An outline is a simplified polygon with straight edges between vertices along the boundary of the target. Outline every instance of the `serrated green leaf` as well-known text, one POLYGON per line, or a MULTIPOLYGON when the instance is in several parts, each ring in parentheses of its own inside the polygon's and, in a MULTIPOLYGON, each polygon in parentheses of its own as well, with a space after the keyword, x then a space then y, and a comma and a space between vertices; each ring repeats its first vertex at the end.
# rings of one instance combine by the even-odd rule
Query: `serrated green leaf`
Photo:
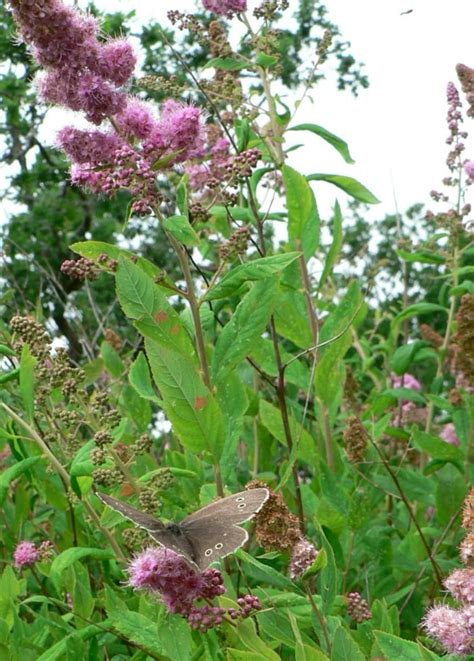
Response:
MULTIPOLYGON (((319 462, 320 454, 313 438, 291 415, 289 420, 292 437, 294 442, 299 438, 298 458, 306 462, 311 466, 315 465, 319 462)), ((280 410, 276 407, 262 399, 259 405, 259 413, 261 422, 272 435, 281 443, 286 446, 287 442, 283 422, 281 416, 280 410)))
POLYGON ((373 633, 380 649, 388 661, 398 661, 402 659, 405 661, 421 661, 422 657, 418 645, 411 641, 405 640, 388 633, 380 631, 374 631, 373 633))
POLYGON ((145 355, 143 352, 139 352, 138 356, 132 364, 128 375, 129 381, 132 386, 141 397, 159 404, 161 401, 157 396, 153 388, 149 366, 145 355))
POLYGON ((265 279, 281 273, 287 267, 299 257, 300 253, 296 252, 290 252, 264 257, 238 266, 230 271, 215 285, 204 295, 204 300, 215 300, 231 296, 239 290, 241 286, 248 282, 253 282, 265 279))
POLYGON ((315 198, 312 190, 308 183, 307 178, 285 164, 282 169, 283 178, 286 194, 286 200, 288 212, 288 232, 290 241, 297 250, 302 249, 306 260, 312 257, 319 246, 320 228, 320 221, 315 198))
POLYGON ((217 57, 209 60, 206 64, 204 68, 210 68, 212 67, 229 71, 235 71, 250 67, 249 66, 249 63, 239 60, 232 58, 223 58, 217 57))
POLYGON ((412 438, 413 445, 419 450, 428 454, 435 459, 443 461, 457 461, 462 462, 464 457, 463 453, 461 449, 447 442, 436 436, 417 429, 413 431, 412 438))
POLYGON ((256 282, 237 307, 231 319, 221 332, 216 343, 213 355, 211 369, 214 381, 225 379, 228 373, 234 369, 250 354, 255 343, 259 340, 267 325, 273 310, 278 289, 278 281, 275 277, 256 282))
POLYGON ((115 349, 107 342, 103 341, 101 345, 101 354, 105 367, 111 376, 115 378, 119 378, 122 374, 124 370, 124 365, 119 355, 115 349))
POLYGON ((365 657, 361 650, 349 633, 343 626, 339 626, 334 634, 331 656, 331 661, 365 661, 365 657))
POLYGON ((217 402, 214 397, 205 386, 196 367, 181 355, 165 347, 161 347, 156 343, 146 338, 145 343, 146 351, 154 380, 157 386, 163 401, 163 407, 167 417, 173 426, 173 430, 186 448, 193 452, 209 451, 218 461, 223 448, 225 435, 223 415, 217 402))
POLYGON ((175 215, 165 219, 162 224, 166 231, 176 238, 180 242, 186 246, 192 247, 199 244, 199 238, 186 217, 182 215, 175 215))

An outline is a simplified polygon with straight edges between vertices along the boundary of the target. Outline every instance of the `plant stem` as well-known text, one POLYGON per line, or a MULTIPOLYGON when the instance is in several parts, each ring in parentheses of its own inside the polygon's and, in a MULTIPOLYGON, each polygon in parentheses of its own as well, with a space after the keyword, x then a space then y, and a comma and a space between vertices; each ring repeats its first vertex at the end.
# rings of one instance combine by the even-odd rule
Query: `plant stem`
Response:
POLYGON ((431 550, 425 537, 420 527, 415 515, 407 498, 406 497, 395 472, 393 471, 383 453, 373 439, 371 439, 373 445, 381 459, 382 462, 385 468, 391 477, 396 487, 412 521, 420 537, 420 539, 426 551, 437 581, 441 590, 444 589, 442 577, 438 566, 433 557, 431 550))
POLYGON ((329 633, 325 619, 321 613, 314 599, 310 588, 308 584, 304 582, 304 587, 309 599, 311 607, 321 627, 325 641, 328 654, 331 654, 331 649, 332 647, 330 638, 329 633))

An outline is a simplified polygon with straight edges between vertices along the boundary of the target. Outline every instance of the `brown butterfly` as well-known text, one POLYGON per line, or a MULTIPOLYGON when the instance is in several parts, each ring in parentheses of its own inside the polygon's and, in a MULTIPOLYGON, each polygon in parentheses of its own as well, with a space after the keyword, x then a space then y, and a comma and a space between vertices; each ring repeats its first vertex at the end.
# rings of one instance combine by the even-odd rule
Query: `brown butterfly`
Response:
POLYGON ((238 525, 248 520, 259 512, 269 497, 269 491, 265 488, 258 488, 240 492, 214 502, 198 510, 178 523, 163 524, 160 520, 104 493, 96 492, 97 496, 107 505, 149 533, 154 540, 164 547, 176 552, 201 571, 218 560, 234 552, 245 544, 249 537, 247 531, 238 525))

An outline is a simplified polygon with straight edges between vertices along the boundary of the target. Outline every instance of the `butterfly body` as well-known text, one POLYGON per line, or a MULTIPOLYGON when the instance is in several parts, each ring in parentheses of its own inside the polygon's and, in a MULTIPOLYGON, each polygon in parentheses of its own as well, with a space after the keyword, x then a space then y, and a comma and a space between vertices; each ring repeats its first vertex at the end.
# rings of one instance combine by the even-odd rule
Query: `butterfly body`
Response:
POLYGON ((239 525, 258 513, 269 497, 269 491, 264 488, 256 488, 234 494, 228 497, 217 500, 189 515, 179 523, 164 524, 158 519, 108 495, 97 492, 97 496, 107 505, 147 531, 155 541, 185 558, 187 562, 202 571, 214 562, 232 553, 245 544, 248 539, 248 532, 239 525))

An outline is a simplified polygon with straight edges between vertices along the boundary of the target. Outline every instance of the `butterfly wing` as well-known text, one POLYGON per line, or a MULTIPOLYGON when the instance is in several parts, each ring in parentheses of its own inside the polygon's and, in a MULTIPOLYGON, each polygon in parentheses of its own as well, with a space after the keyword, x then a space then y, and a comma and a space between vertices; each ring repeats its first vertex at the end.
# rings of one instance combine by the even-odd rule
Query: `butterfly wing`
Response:
POLYGON ((221 499, 202 508, 184 519, 179 525, 192 546, 194 553, 194 560, 202 571, 214 562, 232 553, 245 544, 248 539, 248 532, 238 525, 251 518, 261 509, 269 496, 269 492, 265 487, 237 493, 229 497, 221 499))
POLYGON ((139 527, 146 530, 155 541, 159 544, 169 549, 174 551, 185 558, 191 564, 195 564, 194 559, 194 552, 192 547, 184 534, 182 534, 179 526, 175 526, 176 531, 168 528, 158 519, 146 513, 141 511, 126 503, 106 494, 99 492, 95 492, 99 499, 112 509, 116 511, 139 527))

